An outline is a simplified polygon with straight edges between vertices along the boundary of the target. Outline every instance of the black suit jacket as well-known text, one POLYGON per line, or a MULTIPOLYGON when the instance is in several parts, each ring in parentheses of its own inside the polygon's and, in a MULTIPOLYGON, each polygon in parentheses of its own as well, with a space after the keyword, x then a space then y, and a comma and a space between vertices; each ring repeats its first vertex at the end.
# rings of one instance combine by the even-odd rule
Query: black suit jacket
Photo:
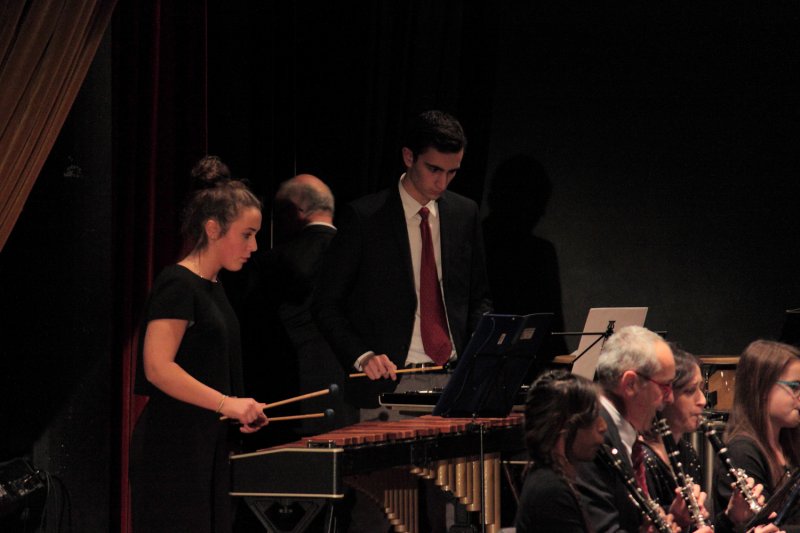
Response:
MULTIPOLYGON (((326 388, 332 383, 343 384, 344 377, 338 362, 313 321, 309 308, 312 290, 325 250, 336 233, 334 227, 312 224, 271 249, 259 249, 239 272, 221 272, 224 287, 239 316, 241 327, 245 388, 248 395, 268 403, 326 388)), ((247 439, 248 448, 259 449, 295 440, 300 436, 315 434, 357 421, 357 413, 340 399, 320 397, 293 405, 284 412, 270 412, 270 416, 320 412, 330 407, 336 412, 333 420, 310 419, 302 422, 278 424, 268 432, 258 432, 247 439)))
POLYGON ((320 337, 310 313, 310 304, 313 288, 325 253, 337 231, 334 227, 316 224, 305 227, 290 240, 275 247, 261 256, 257 260, 264 276, 274 283, 269 297, 273 300, 289 336, 295 345, 299 345, 314 337, 320 337))
MULTIPOLYGON (((624 484, 613 470, 600 459, 596 457, 593 462, 580 463, 577 469, 578 477, 576 484, 587 519, 596 533, 613 532, 638 532, 640 525, 644 522, 640 512, 630 500, 624 484)), ((620 450, 625 467, 632 473, 632 467, 616 426, 606 408, 601 408, 601 414, 608 425, 604 440, 607 445, 620 450)))
MULTIPOLYGON (((399 192, 396 186, 360 199, 347 206, 337 221, 338 232, 331 245, 319 277, 312 305, 317 324, 347 372, 353 371, 353 365, 359 356, 368 351, 387 355, 399 368, 404 365, 411 339, 417 303, 406 222, 399 192)), ((491 309, 478 207, 473 201, 447 190, 438 201, 441 238, 442 283, 448 319, 457 353, 461 353, 480 317, 491 309)), ((375 407, 379 393, 393 390, 397 384, 389 380, 361 380, 349 380, 346 395, 351 402, 362 407, 375 407)))
MULTIPOLYGON (((345 377, 331 349, 317 328, 310 311, 311 296, 324 255, 337 230, 327 225, 315 224, 306 226, 288 241, 280 244, 259 257, 257 263, 263 278, 268 280, 271 288, 264 297, 275 316, 274 321, 282 327, 274 328, 271 350, 268 357, 276 369, 284 368, 296 373, 293 384, 290 377, 279 373, 269 379, 280 382, 276 386, 283 389, 289 382, 294 388, 285 397, 293 396, 323 389, 334 383, 343 386, 345 377)), ((334 419, 325 425, 318 420, 309 420, 300 424, 298 431, 303 436, 358 422, 358 414, 340 398, 321 397, 304 401, 294 409, 302 413, 312 413, 321 412, 330 407, 335 411, 334 419)))

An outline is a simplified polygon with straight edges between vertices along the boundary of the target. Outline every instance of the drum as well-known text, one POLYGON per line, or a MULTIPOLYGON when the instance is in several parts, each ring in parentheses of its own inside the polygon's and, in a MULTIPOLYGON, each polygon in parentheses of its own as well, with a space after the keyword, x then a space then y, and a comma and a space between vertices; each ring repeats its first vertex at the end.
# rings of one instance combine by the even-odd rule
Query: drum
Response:
POLYGON ((729 413, 732 408, 735 388, 735 373, 739 358, 735 356, 699 356, 702 364, 701 370, 704 378, 706 396, 708 401, 707 409, 729 413))

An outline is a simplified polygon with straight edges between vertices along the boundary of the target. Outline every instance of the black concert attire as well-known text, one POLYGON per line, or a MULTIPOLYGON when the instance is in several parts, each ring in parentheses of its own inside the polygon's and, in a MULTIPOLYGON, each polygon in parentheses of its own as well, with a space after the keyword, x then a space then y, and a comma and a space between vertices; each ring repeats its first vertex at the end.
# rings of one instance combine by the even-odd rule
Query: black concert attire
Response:
POLYGON ((575 491, 568 483, 564 477, 556 472, 551 468, 543 467, 532 470, 526 477, 520 498, 515 523, 517 533, 531 533, 543 531, 549 531, 563 533, 586 533, 592 531, 587 522, 575 491))
MULTIPOLYGON (((291 235, 270 249, 262 246, 238 272, 220 271, 220 278, 241 325, 242 354, 245 394, 267 404, 330 387, 332 383, 342 384, 344 376, 338 362, 317 328, 309 311, 311 295, 317 272, 326 249, 337 232, 331 225, 312 224, 291 235)), ((332 407, 335 414, 333 421, 316 419, 278 424, 249 436, 245 442, 247 451, 281 445, 311 434, 316 434, 357 421, 357 416, 350 413, 347 405, 340 399, 326 396, 270 410, 270 417, 320 412, 332 407)))
MULTIPOLYGON (((404 368, 415 348, 415 325, 419 325, 418 280, 411 248, 418 237, 421 241, 419 205, 399 183, 385 190, 357 199, 341 210, 337 222, 338 231, 327 252, 312 299, 312 312, 318 326, 346 372, 353 372, 358 361, 369 353, 384 354, 399 368, 404 368), (414 214, 408 217, 407 203, 409 208, 414 214)), ((446 190, 435 203, 428 202, 430 236, 438 219, 439 227, 440 279, 446 320, 454 352, 460 355, 482 315, 491 310, 479 210, 475 201, 446 190)), ((381 415, 369 410, 378 407, 379 394, 405 388, 423 380, 412 375, 401 385, 403 378, 400 374, 397 381, 386 379, 354 379, 345 381, 345 398, 352 405, 362 409, 362 419, 381 415)), ((445 524, 443 496, 429 481, 421 485, 427 499, 419 521, 429 520, 430 525, 425 531, 440 531, 445 524)), ((443 384, 447 376, 430 374, 430 380, 443 384)), ((359 525, 355 518, 351 531, 373 530, 359 525)))
MULTIPOLYGON (((258 301, 253 304, 267 308, 272 317, 271 335, 268 348, 245 359, 245 369, 249 372, 248 364, 253 357, 260 359, 259 366, 264 368, 257 375, 263 389, 268 385, 271 390, 262 390, 258 398, 270 398, 277 391, 282 391, 281 399, 327 388, 331 383, 343 387, 345 375, 336 357, 318 329, 310 311, 312 293, 323 257, 337 231, 332 225, 313 223, 304 227, 300 232, 266 252, 257 254, 252 260, 252 271, 260 277, 262 292, 256 294, 258 301)), ((310 399, 292 407, 292 414, 321 412, 328 408, 334 409, 334 419, 326 426, 314 419, 306 421, 296 429, 302 437, 358 422, 358 412, 346 403, 340 395, 310 399)), ((243 333, 245 324, 263 331, 266 324, 252 324, 250 320, 242 317, 243 333)))
MULTIPOLYGON (((645 471, 649 496, 667 512, 675 499, 677 484, 672 474, 671 466, 664 462, 648 442, 644 441, 643 446, 645 471)), ((698 456, 688 439, 683 438, 676 443, 679 452, 678 457, 682 465, 685 475, 691 477, 694 483, 698 484, 702 479, 702 469, 698 456)), ((733 525, 724 513, 726 507, 723 507, 713 521, 716 533, 725 533, 733 531, 733 525)))
MULTIPOLYGON (((759 447, 752 439, 745 437, 734 437, 727 443, 728 453, 732 464, 736 467, 744 470, 748 477, 753 477, 755 485, 762 484, 764 488, 763 493, 766 502, 774 492, 776 488, 771 481, 770 469, 768 461, 759 447)), ((722 466, 721 462, 717 459, 715 467, 714 494, 714 508, 720 511, 725 509, 732 493, 731 481, 727 475, 727 469, 722 466)), ((800 532, 800 518, 797 511, 780 528, 789 532, 800 532)))
MULTIPOLYGON (((406 217, 399 189, 401 184, 354 201, 345 208, 337 221, 338 231, 328 251, 313 297, 312 310, 318 326, 346 371, 352 372, 356 361, 365 353, 386 354, 398 368, 404 367, 410 349, 418 305, 406 217)), ((460 355, 482 315, 491 310, 479 211, 475 201, 446 190, 436 202, 440 218, 441 278, 446 316, 456 353, 460 355)), ((398 381, 361 379, 347 381, 346 397, 353 405, 363 408, 377 407, 379 393, 393 391, 401 379, 398 375, 398 381)))
MULTIPOLYGON (((588 521, 597 533, 614 532, 638 532, 644 520, 641 513, 630 499, 625 485, 614 470, 597 456, 593 462, 582 462, 577 465, 577 476, 576 487, 579 494, 581 506, 585 511, 588 521)), ((629 474, 634 475, 629 456, 613 418, 604 405, 600 410, 600 414, 605 420, 608 428, 603 442, 610 447, 618 449, 625 468, 629 474)))
POLYGON ((223 533, 231 530, 231 501, 228 495, 229 479, 228 451, 233 447, 229 435, 229 425, 220 421, 217 413, 175 399, 162 392, 147 381, 144 375, 142 358, 145 327, 151 320, 166 319, 187 320, 188 324, 174 361, 199 381, 229 396, 241 396, 243 391, 239 331, 239 324, 221 285, 201 278, 180 265, 173 265, 166 268, 155 280, 146 308, 144 324, 140 338, 135 392, 150 397, 138 421, 132 437, 130 477, 131 481, 134 531, 145 533, 186 531, 223 533))
MULTIPOLYGON (((644 440, 643 445, 645 470, 649 494, 653 500, 665 509, 669 509, 676 496, 675 491, 677 485, 673 476, 671 466, 663 461, 653 448, 644 440)), ((679 453, 678 457, 683 467, 684 473, 693 479, 694 483, 699 483, 702 479, 702 471, 699 459, 693 447, 687 440, 683 438, 676 443, 679 453)))

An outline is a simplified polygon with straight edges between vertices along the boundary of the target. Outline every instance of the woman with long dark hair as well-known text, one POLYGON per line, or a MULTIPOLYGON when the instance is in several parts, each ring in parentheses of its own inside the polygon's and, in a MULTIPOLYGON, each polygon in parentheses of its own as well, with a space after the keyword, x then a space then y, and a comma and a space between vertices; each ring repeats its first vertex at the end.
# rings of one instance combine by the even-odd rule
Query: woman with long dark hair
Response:
MULTIPOLYGON (((671 464, 677 460, 681 466, 682 474, 692 481, 693 494, 698 506, 694 518, 689 509, 672 509, 676 522, 686 531, 698 523, 697 516, 707 524, 713 523, 704 508, 706 494, 700 493, 696 483, 701 479, 702 471, 698 456, 688 439, 683 437, 699 430, 706 405, 700 359, 671 343, 676 368, 676 377, 672 384, 674 400, 662 409, 660 416, 666 425, 648 432, 644 436, 644 460, 648 490, 651 497, 667 510, 675 499, 678 473, 671 464), (676 455, 671 461, 668 455, 667 440, 676 455), (661 436, 664 431, 669 431, 668 437, 661 436)), ((737 490, 722 508, 718 508, 713 522, 717 533, 731 531, 747 523, 753 515, 745 501, 737 490)), ((753 497, 758 499, 763 487, 759 485, 752 488, 753 497)), ((774 531, 776 528, 764 528, 757 531, 774 531)))
POLYGON ((562 371, 549 371, 537 379, 530 388, 526 402, 525 421, 525 443, 531 460, 522 491, 516 519, 517 532, 551 531, 583 533, 592 530, 587 523, 573 485, 575 478, 575 463, 579 461, 591 461, 603 441, 606 425, 604 420, 599 414, 598 390, 594 384, 582 377, 562 371))

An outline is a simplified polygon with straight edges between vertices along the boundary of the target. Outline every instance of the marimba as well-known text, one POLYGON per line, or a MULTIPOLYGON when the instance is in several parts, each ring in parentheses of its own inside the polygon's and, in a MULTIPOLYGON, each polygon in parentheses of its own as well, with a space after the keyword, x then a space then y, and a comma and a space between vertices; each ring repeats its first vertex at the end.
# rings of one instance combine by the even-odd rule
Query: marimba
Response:
MULTIPOLYGON (((442 395, 444 389, 434 389, 425 391, 413 391, 382 393, 379 396, 379 404, 401 412, 420 413, 431 413, 434 409, 442 395)), ((529 387, 528 385, 522 385, 516 395, 512 411, 519 412, 523 412, 525 407, 525 403, 529 387)))
POLYGON ((506 418, 445 418, 428 415, 404 420, 384 422, 363 422, 283 446, 232 456, 232 496, 245 497, 252 509, 259 500, 313 500, 318 502, 333 501, 344 497, 346 484, 366 493, 382 507, 396 532, 417 532, 418 503, 416 497, 417 478, 425 478, 449 493, 468 511, 478 513, 488 532, 500 531, 500 454, 523 451, 523 415, 515 413, 506 418))

